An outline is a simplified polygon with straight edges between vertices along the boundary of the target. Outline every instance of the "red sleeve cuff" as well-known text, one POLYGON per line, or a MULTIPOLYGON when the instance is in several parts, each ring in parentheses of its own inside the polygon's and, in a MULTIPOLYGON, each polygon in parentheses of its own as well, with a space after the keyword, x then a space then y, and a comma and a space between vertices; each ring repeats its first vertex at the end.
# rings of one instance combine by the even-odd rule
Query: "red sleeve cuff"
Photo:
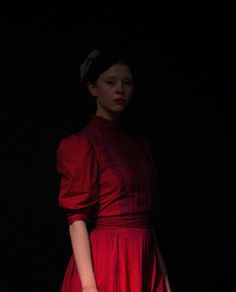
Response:
POLYGON ((84 214, 72 214, 74 215, 69 215, 67 216, 68 224, 71 225, 74 221, 81 220, 87 222, 85 223, 89 223, 88 216, 87 216, 84 214))

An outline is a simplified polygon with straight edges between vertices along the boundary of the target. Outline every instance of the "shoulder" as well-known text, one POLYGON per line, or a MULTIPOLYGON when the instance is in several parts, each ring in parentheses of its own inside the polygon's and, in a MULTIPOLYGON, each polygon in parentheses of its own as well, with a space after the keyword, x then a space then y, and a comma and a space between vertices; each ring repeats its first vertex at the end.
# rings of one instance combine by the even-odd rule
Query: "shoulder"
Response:
POLYGON ((91 143, 89 137, 86 133, 85 131, 81 130, 80 132, 72 134, 64 138, 60 141, 57 149, 57 153, 58 155, 63 154, 73 155, 73 154, 81 152, 87 152, 90 148, 91 150, 91 143))

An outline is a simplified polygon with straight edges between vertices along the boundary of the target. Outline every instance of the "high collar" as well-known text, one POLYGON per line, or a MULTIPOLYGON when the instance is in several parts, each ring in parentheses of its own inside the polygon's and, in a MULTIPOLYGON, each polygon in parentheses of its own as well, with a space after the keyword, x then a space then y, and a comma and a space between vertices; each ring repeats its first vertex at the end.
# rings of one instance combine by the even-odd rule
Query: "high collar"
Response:
POLYGON ((104 118, 100 116, 94 115, 92 115, 91 119, 91 123, 102 127, 104 128, 117 130, 120 129, 120 125, 118 121, 109 120, 104 118))

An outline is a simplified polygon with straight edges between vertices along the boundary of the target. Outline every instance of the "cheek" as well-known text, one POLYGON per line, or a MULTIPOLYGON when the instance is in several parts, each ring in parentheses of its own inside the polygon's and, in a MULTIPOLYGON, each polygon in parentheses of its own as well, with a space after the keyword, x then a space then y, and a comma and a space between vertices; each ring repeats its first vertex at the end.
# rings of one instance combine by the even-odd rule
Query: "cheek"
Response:
POLYGON ((100 101, 100 103, 104 104, 108 104, 112 99, 111 94, 106 90, 104 91, 100 91, 99 94, 98 98, 100 101))
POLYGON ((112 89, 108 89, 106 88, 104 89, 105 88, 101 89, 100 94, 103 98, 104 99, 108 100, 112 98, 111 97, 113 93, 112 89))
POLYGON ((127 94, 130 100, 131 96, 132 98, 133 93, 133 89, 128 89, 127 92, 127 94))

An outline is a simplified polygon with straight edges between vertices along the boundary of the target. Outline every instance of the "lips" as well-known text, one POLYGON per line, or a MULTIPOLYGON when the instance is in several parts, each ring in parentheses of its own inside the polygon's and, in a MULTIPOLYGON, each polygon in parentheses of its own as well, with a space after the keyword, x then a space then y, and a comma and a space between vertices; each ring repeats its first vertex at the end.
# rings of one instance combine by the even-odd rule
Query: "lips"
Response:
POLYGON ((121 105, 125 104, 125 99, 121 98, 117 98, 119 99, 115 99, 114 102, 117 104, 121 105))

